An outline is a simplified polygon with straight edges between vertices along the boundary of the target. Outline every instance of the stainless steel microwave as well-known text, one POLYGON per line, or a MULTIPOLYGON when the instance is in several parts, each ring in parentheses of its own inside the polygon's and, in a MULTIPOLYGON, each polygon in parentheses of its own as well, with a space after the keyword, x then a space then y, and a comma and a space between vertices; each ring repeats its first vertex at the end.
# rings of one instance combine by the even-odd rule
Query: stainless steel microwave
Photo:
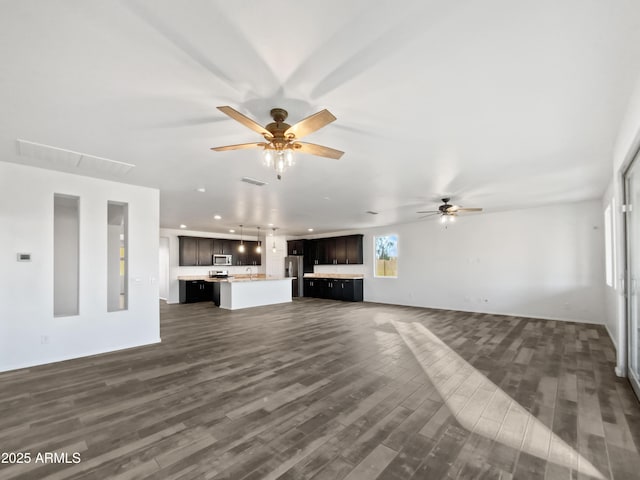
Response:
POLYGON ((213 265, 216 266, 231 266, 232 264, 232 255, 226 255, 217 254, 213 255, 213 265))

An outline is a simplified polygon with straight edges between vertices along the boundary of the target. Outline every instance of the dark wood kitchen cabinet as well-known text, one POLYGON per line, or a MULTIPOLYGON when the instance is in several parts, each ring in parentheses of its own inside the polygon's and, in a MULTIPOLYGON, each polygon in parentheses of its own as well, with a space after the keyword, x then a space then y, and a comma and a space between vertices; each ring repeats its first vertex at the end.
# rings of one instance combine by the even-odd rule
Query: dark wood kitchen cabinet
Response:
POLYGON ((287 255, 305 255, 305 240, 289 240, 287 243, 287 255))
POLYGON ((179 237, 179 266, 193 266, 197 265, 198 259, 198 238, 192 237, 179 237))
POLYGON ((305 253, 303 259, 303 267, 304 273, 313 273, 316 260, 317 241, 313 239, 314 240, 304 240, 304 249, 305 253))
POLYGON ((304 278, 304 296, 308 297, 357 302, 363 301, 363 279, 346 279, 316 278, 304 278))
POLYGON ((232 241, 232 261, 233 265, 240 266, 246 264, 247 252, 247 242, 243 241, 242 245, 244 245, 244 253, 240 249, 241 242, 238 240, 234 240, 236 241, 232 241))
POLYGON ((363 264, 363 235, 358 234, 346 236, 322 238, 308 241, 305 245, 305 265, 318 265, 359 264, 363 264))
POLYGON ((340 279, 332 281, 332 297, 337 300, 357 302, 363 301, 363 279, 340 279))
POLYGON ((261 253, 256 252, 258 241, 244 241, 245 249, 243 253, 239 251, 240 240, 179 236, 179 266, 213 266, 213 255, 232 255, 232 265, 243 266, 257 266, 261 265, 261 253))
POLYGON ((239 248, 240 244, 238 240, 236 244, 233 247, 232 259, 233 265, 240 266, 257 266, 261 265, 261 258, 262 254, 256 251, 258 245, 258 241, 243 241, 244 247, 245 247, 244 252, 240 252, 239 248))
POLYGON ((180 303, 191 303, 207 301, 213 301, 214 299, 213 283, 202 280, 179 280, 179 299, 180 303))
POLYGON ((203 266, 209 266, 213 265, 213 239, 209 238, 198 238, 198 265, 203 266))
MULTIPOLYGON (((312 265, 322 265, 329 264, 328 257, 328 253, 327 246, 328 244, 327 239, 319 239, 309 240, 305 247, 305 258, 306 260, 308 256, 308 262, 305 260, 305 263, 310 263, 312 265)), ((313 269, 310 270, 313 272, 313 269)))
POLYGON ((363 264, 363 235, 352 235, 345 237, 346 249, 346 264, 363 264))
POLYGON ((246 265, 251 266, 257 266, 261 265, 261 258, 262 254, 257 252, 258 241, 250 241, 246 242, 247 250, 246 265))
POLYGON ((213 263, 213 239, 209 238, 205 238, 181 236, 179 238, 179 266, 211 266, 213 263))
POLYGON ((232 241, 227 239, 213 239, 213 254, 224 255, 233 255, 232 246, 232 241))

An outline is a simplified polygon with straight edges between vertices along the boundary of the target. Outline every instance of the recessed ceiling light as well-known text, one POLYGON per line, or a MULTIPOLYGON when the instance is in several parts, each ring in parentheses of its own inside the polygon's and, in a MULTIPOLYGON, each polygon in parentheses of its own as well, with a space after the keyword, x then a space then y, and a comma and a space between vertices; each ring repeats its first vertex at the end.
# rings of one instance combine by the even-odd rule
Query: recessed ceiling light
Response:
POLYGON ((214 219, 216 220, 220 220, 222 217, 219 215, 214 215, 214 219))
POLYGON ((183 224, 182 225, 181 223, 180 228, 183 229, 187 228, 187 226, 183 224))
POLYGON ((235 233, 235 230, 234 229, 230 229, 229 232, 231 233, 235 233))
POLYGON ((269 223, 268 226, 271 227, 273 226, 273 223, 269 223))
POLYGON ((206 189, 204 187, 200 187, 195 190, 202 193, 206 192, 206 189))
POLYGON ((310 232, 313 232, 315 230, 312 228, 308 228, 309 233, 310 232))

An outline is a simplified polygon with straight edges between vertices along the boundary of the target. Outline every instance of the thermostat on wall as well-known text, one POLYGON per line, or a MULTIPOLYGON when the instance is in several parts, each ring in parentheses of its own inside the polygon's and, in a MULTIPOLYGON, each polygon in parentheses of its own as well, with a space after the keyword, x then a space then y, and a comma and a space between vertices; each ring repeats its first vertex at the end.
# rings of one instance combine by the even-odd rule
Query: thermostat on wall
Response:
POLYGON ((20 261, 27 262, 31 261, 31 254, 29 253, 17 253, 17 261, 20 261))

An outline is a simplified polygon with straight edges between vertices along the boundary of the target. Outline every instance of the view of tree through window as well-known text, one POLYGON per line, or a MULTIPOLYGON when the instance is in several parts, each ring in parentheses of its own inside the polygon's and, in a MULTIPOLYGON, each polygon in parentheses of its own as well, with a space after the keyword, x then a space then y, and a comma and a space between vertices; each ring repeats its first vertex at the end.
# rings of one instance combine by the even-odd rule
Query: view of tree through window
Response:
POLYGON ((378 236, 374 237, 375 259, 375 266, 374 277, 388 277, 397 278, 398 244, 398 236, 394 234, 395 235, 378 236))

